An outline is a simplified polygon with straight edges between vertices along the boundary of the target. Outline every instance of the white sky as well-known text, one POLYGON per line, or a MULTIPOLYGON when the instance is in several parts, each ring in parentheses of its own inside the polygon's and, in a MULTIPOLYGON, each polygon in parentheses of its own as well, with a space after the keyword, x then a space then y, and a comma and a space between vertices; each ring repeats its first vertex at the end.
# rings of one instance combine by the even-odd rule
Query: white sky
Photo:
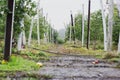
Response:
MULTIPOLYGON (((58 30, 64 28, 65 28, 64 25, 65 24, 69 23, 70 21, 70 11, 71 9, 74 16, 76 15, 74 14, 78 14, 77 13, 82 11, 82 4, 84 4, 85 10, 84 10, 86 15, 87 15, 88 7, 88 0, 41 0, 40 3, 40 7, 43 8, 43 13, 45 16, 48 12, 48 20, 53 26, 54 24, 54 28, 58 30)), ((91 12, 92 12, 101 8, 100 4, 100 0, 91 0, 91 12)), ((103 0, 105 4, 105 2, 107 0, 103 0)))

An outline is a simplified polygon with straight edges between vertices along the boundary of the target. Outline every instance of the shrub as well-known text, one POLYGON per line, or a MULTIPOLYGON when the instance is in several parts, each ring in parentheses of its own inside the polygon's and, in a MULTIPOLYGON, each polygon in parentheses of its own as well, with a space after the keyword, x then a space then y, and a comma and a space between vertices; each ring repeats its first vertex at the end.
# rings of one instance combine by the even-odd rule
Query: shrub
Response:
POLYGON ((118 57, 120 56, 115 53, 107 53, 104 55, 104 59, 108 59, 115 58, 120 58, 118 57))

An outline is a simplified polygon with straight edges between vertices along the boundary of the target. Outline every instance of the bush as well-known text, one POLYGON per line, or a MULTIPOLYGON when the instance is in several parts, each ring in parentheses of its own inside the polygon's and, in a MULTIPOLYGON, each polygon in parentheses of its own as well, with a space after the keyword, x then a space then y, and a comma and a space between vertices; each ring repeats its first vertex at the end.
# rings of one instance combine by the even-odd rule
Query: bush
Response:
POLYGON ((47 56, 45 52, 40 51, 38 54, 38 55, 42 57, 46 57, 47 56))
POLYGON ((104 49, 104 45, 98 44, 98 46, 96 46, 96 49, 104 49))
POLYGON ((66 42, 64 40, 60 39, 57 40, 58 44, 64 44, 66 42))
POLYGON ((3 53, 3 48, 0 48, 0 53, 3 53))

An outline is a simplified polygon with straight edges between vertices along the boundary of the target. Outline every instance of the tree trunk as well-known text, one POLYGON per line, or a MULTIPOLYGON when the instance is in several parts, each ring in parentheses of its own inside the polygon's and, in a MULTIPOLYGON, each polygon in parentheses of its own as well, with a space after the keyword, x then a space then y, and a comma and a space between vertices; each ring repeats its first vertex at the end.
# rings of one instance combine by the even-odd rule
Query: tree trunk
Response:
POLYGON ((28 45, 30 48, 31 39, 33 26, 34 22, 34 18, 32 17, 30 28, 29 36, 28 41, 28 45))
POLYGON ((104 37, 104 51, 107 51, 107 36, 106 25, 106 21, 104 11, 103 7, 103 3, 102 0, 100 0, 101 5, 102 17, 103 21, 103 25, 104 37))
POLYGON ((84 4, 81 6, 83 7, 82 18, 82 48, 84 45, 84 4))
MULTIPOLYGON (((19 35, 18 40, 18 44, 17 45, 18 51, 19 51, 25 47, 26 41, 25 36, 25 32, 26 31, 22 30, 19 35)), ((25 18, 21 19, 20 24, 22 25, 20 26, 23 30, 24 26, 24 19, 25 18)))
POLYGON ((38 41, 38 45, 40 45, 40 38, 39 25, 39 11, 37 11, 37 16, 38 14, 37 21, 37 35, 38 41))
POLYGON ((37 35, 38 41, 38 45, 40 45, 40 37, 39 24, 39 8, 40 0, 38 0, 37 9, 37 35))
POLYGON ((112 36, 113 24, 113 9, 114 3, 113 5, 113 0, 109 0, 108 4, 109 2, 109 9, 108 22, 108 48, 107 46, 109 52, 110 51, 112 50, 112 36))

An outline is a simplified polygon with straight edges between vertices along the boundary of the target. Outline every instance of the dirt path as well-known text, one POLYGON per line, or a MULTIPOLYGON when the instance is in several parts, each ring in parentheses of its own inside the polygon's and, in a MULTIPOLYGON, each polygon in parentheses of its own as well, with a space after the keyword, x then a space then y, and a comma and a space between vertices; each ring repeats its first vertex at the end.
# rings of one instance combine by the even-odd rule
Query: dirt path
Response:
MULTIPOLYGON (((70 55, 58 55, 56 56, 51 57, 49 61, 48 62, 44 62, 44 67, 40 69, 39 74, 42 75, 47 75, 52 76, 52 79, 45 79, 48 80, 120 80, 120 69, 113 68, 116 66, 114 63, 107 63, 106 61, 102 60, 98 60, 98 63, 96 64, 93 63, 98 59, 93 58, 95 57, 90 56, 86 56, 70 55)), ((56 51, 51 51, 54 52, 58 52, 56 51)), ((57 51, 57 48, 56 49, 57 51)))

